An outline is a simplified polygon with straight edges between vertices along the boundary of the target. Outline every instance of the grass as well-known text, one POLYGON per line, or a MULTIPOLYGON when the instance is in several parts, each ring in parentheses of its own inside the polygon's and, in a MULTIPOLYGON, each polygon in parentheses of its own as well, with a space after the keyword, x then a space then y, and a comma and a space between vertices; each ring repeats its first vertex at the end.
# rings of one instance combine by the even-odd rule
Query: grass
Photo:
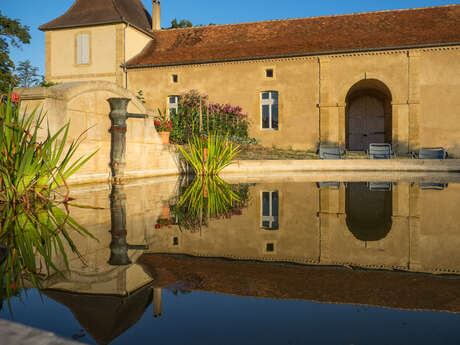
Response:
POLYGON ((270 148, 262 146, 258 144, 250 144, 248 145, 242 145, 240 153, 236 157, 237 159, 242 160, 298 160, 315 159, 319 159, 319 156, 315 152, 306 150, 301 150, 287 149, 279 148, 275 146, 270 148))
MULTIPOLYGON (((257 144, 251 144, 247 145, 241 145, 240 152, 235 158, 239 160, 315 160, 320 159, 318 154, 316 152, 309 150, 295 150, 291 148, 280 148, 275 146, 267 147, 257 144)), ((368 159, 366 152, 348 151, 343 155, 343 159, 353 160, 354 159, 368 159)), ((394 159, 410 159, 412 155, 408 154, 398 154, 394 159)))

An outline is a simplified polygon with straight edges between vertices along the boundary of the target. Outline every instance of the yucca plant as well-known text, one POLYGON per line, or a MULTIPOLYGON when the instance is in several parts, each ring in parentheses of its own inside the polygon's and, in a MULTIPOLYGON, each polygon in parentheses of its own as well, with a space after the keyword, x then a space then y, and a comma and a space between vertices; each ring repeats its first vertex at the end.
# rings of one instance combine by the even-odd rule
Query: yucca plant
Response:
POLYGON ((0 197, 8 202, 30 197, 37 194, 48 195, 51 190, 66 184, 66 180, 87 162, 95 153, 73 160, 76 152, 82 140, 82 136, 67 143, 70 123, 65 125, 52 135, 48 128, 47 137, 43 141, 38 138, 39 131, 46 117, 44 113, 35 108, 30 114, 20 112, 20 104, 14 106, 9 97, 7 104, 0 104, 0 123, 1 127, 0 140, 0 176, 1 180, 0 197))
POLYGON ((231 142, 224 136, 217 135, 217 132, 213 132, 208 134, 207 138, 194 135, 188 144, 190 152, 188 152, 184 147, 178 146, 179 149, 185 159, 192 167, 197 175, 204 176, 216 176, 226 167, 232 163, 234 158, 240 151, 240 146, 231 142))
POLYGON ((82 259, 80 254, 71 236, 73 234, 95 238, 74 220, 65 209, 60 208, 58 203, 46 199, 37 201, 32 205, 7 205, 0 214, 1 224, 0 242, 6 245, 9 249, 9 253, 5 260, 0 266, 1 277, 0 282, 0 301, 6 298, 11 311, 10 298, 20 289, 28 285, 40 289, 40 280, 54 274, 64 276, 62 269, 69 270, 68 251, 72 252, 82 259), (65 267, 57 267, 53 258, 61 259, 65 267))
POLYGON ((0 103, 0 243, 8 247, 8 254, 4 262, 0 264, 0 297, 9 299, 19 286, 23 286, 26 279, 35 287, 39 287, 38 274, 54 272, 62 274, 53 262, 53 255, 60 257, 68 268, 66 247, 81 257, 71 237, 71 232, 86 236, 92 235, 79 225, 70 217, 68 209, 69 191, 66 180, 90 159, 96 152, 85 157, 73 159, 82 140, 82 136, 68 143, 69 122, 55 133, 49 131, 43 140, 39 140, 39 131, 47 116, 36 108, 30 113, 20 111, 20 104, 14 105, 9 96, 6 104, 0 103), (50 192, 64 186, 66 192, 61 201, 57 201, 60 195, 50 192), (44 271, 37 266, 39 261, 44 265, 44 271))

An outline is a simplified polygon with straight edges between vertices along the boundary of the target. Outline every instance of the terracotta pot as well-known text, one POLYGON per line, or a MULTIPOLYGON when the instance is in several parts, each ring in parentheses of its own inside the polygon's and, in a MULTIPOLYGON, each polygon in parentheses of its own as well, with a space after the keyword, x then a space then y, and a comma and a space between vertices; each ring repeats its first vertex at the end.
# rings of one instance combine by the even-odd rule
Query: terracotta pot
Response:
POLYGON ((169 143, 170 132, 158 132, 158 133, 160 136, 162 140, 162 142, 164 145, 168 145, 169 143))
POLYGON ((164 205, 162 209, 162 213, 160 217, 158 218, 163 219, 168 219, 170 216, 170 210, 169 205, 164 205))

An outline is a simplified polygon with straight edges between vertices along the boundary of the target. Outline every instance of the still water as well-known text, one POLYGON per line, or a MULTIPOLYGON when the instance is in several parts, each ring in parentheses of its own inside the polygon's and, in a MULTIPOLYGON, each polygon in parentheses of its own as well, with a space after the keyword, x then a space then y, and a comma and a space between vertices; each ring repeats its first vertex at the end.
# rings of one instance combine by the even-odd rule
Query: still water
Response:
MULTIPOLYGON (((190 181, 168 179, 137 182, 114 188, 106 185, 74 188, 71 216, 94 234, 99 241, 80 236, 73 238, 85 260, 69 254, 70 269, 65 278, 55 274, 44 279, 42 295, 33 289, 21 292, 22 300, 13 297, 11 314, 3 304, 0 316, 89 344, 441 344, 460 344, 460 231, 458 209, 460 202, 460 179, 455 176, 388 180, 373 176, 370 182, 338 182, 331 180, 319 182, 306 177, 254 180, 228 186, 211 184, 189 187, 190 181), (184 199, 184 195, 203 196, 198 206, 184 199), (224 202, 235 197, 232 203, 224 202)), ((58 268, 65 269, 61 258, 55 257, 58 268)))

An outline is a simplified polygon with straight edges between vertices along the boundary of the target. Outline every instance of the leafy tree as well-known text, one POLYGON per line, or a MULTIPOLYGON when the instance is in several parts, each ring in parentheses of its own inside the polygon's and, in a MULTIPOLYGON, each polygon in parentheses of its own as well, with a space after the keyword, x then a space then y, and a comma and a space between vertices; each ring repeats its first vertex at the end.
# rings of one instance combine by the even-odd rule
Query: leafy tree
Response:
POLYGON ((175 17, 171 22, 171 29, 180 28, 188 28, 193 26, 192 22, 188 21, 190 20, 186 20, 182 19, 179 23, 175 17))
POLYGON ((59 83, 52 82, 48 82, 43 74, 41 77, 41 80, 39 84, 38 85, 38 86, 43 87, 51 87, 58 84, 59 83))
POLYGON ((23 25, 17 20, 11 19, 2 15, 0 10, 0 93, 6 93, 11 86, 15 86, 17 80, 13 73, 15 65, 9 56, 10 50, 10 45, 14 47, 20 47, 20 44, 26 44, 30 43, 29 27, 23 25))
POLYGON ((38 85, 40 82, 40 78, 39 71, 38 67, 33 66, 29 60, 19 62, 18 66, 16 69, 16 74, 18 81, 18 87, 30 87, 38 85))

